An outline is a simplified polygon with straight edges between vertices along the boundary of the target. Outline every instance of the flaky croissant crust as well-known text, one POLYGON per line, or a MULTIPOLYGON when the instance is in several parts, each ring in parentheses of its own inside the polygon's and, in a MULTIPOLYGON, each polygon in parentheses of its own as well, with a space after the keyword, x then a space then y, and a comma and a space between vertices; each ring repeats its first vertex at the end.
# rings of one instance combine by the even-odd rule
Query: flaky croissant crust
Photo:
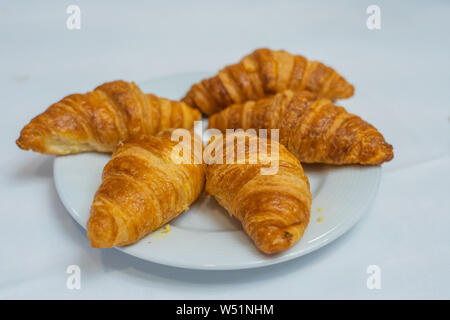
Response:
POLYGON ((179 143, 170 139, 170 131, 164 131, 156 136, 152 136, 137 138, 132 138, 120 144, 103 170, 101 185, 95 195, 91 208, 90 218, 87 225, 87 233, 93 247, 101 248, 126 245, 134 243, 152 231, 157 229, 188 209, 189 205, 197 199, 204 186, 204 170, 202 164, 194 164, 194 152, 192 151, 190 163, 175 164, 172 157, 172 150, 179 143))
POLYGON ((144 94, 135 83, 118 80, 100 85, 94 90, 85 94, 73 94, 52 105, 44 112, 33 119, 22 130, 19 138, 16 142, 19 147, 25 150, 31 150, 42 153, 61 155, 89 151, 112 152, 119 142, 131 137, 137 137, 141 135, 153 135, 166 128, 175 128, 179 127, 189 129, 193 127, 194 121, 201 118, 200 112, 181 102, 173 101, 150 94, 144 94))
POLYGON ((302 162, 309 163, 323 163, 339 165, 349 164, 377 165, 393 159, 393 148, 374 127, 356 115, 348 113, 343 107, 336 106, 328 99, 320 98, 315 94, 307 91, 297 92, 287 91, 255 101, 232 105, 209 119, 209 127, 220 129, 223 133, 227 129, 250 129, 279 129, 279 141, 302 162))
MULTIPOLYGON (((244 229, 254 242, 258 249, 267 254, 277 253, 290 247, 301 238, 309 222, 310 216, 311 196, 308 180, 299 161, 281 145, 273 141, 268 140, 268 154, 271 154, 271 148, 276 144, 279 149, 278 157, 279 161, 278 171, 274 174, 266 175, 261 174, 261 168, 270 167, 275 158, 269 156, 269 163, 263 163, 261 157, 257 156, 258 162, 253 164, 249 162, 250 154, 258 151, 248 148, 252 140, 258 140, 258 136, 252 135, 246 142, 242 159, 247 159, 246 164, 227 163, 226 159, 229 151, 223 153, 223 164, 209 164, 206 169, 206 193, 214 196, 219 203, 233 216, 241 222, 244 229)), ((223 143, 223 150, 227 150, 225 140, 215 139, 207 146, 214 149, 214 144, 223 143)), ((237 139, 232 147, 238 159, 237 139)), ((238 137, 242 133, 234 133, 233 136, 238 137)))
POLYGON ((278 51, 262 48, 244 57, 240 62, 227 66, 218 72, 218 74, 193 85, 182 101, 201 110, 205 114, 210 115, 217 112, 234 103, 242 103, 248 100, 256 100, 268 95, 290 89, 296 91, 309 90, 317 93, 332 100, 351 97, 354 91, 354 87, 333 69, 317 61, 310 61, 303 56, 291 54, 283 50, 278 51))

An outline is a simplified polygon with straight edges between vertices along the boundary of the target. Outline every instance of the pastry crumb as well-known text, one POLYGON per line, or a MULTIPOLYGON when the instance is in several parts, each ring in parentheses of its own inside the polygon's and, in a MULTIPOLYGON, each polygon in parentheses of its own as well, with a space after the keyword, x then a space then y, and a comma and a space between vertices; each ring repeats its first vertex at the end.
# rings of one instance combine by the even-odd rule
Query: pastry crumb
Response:
POLYGON ((322 216, 321 218, 320 216, 318 219, 317 217, 317 222, 322 222, 323 220, 322 216))
POLYGON ((153 234, 154 237, 160 239, 167 238, 169 235, 170 230, 171 232, 171 226, 170 224, 166 224, 156 231, 153 234))
POLYGON ((319 213, 323 212, 323 208, 317 208, 317 212, 321 212, 319 213))
POLYGON ((161 232, 162 233, 166 234, 171 231, 171 227, 170 224, 167 224, 161 232))
POLYGON ((151 244, 151 241, 146 242, 149 244, 151 244))

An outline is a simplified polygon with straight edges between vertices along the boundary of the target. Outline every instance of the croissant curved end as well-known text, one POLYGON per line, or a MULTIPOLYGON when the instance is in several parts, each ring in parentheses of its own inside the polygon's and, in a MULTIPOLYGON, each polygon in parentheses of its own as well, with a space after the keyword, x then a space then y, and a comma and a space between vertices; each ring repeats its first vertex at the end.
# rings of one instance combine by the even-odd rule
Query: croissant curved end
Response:
POLYGON ((43 146, 44 144, 42 140, 42 136, 41 135, 37 135, 27 130, 26 130, 26 126, 21 132, 19 137, 16 141, 17 146, 22 149, 25 150, 30 150, 30 149, 34 151, 41 152, 44 150, 43 146))
POLYGON ((86 152, 95 150, 101 152, 110 152, 111 150, 102 146, 98 147, 93 146, 87 141, 82 141, 80 142, 78 138, 67 135, 54 135, 33 129, 26 126, 21 132, 19 138, 15 141, 18 147, 24 150, 30 150, 44 154, 55 155, 65 155, 73 153, 86 152))
POLYGON ((385 143, 384 148, 384 156, 382 162, 386 162, 391 161, 394 157, 393 146, 391 144, 385 143))
POLYGON ((353 96, 355 91, 354 86, 350 84, 348 84, 347 90, 345 90, 344 94, 343 92, 342 98, 349 98, 353 96))
POLYGON ((275 254, 279 252, 283 251, 294 245, 303 234, 304 228, 301 230, 297 230, 297 232, 292 232, 284 228, 273 227, 269 227, 263 228, 258 231, 259 235, 258 239, 256 242, 258 249, 267 254, 275 254))
POLYGON ((16 145, 20 148, 24 150, 28 150, 30 149, 27 144, 22 137, 19 137, 16 141, 16 145))
POLYGON ((383 138, 379 138, 381 139, 373 140, 368 142, 363 140, 363 145, 360 156, 363 160, 359 162, 363 165, 380 165, 385 162, 391 161, 394 158, 393 147, 390 143, 385 142, 383 138))
POLYGON ((91 217, 88 222, 87 227, 87 234, 93 248, 107 248, 114 247, 117 234, 118 228, 113 216, 107 212, 106 208, 96 207, 91 208, 91 217))
POLYGON ((333 84, 326 95, 332 100, 345 99, 349 98, 353 96, 355 91, 354 86, 349 83, 346 79, 340 76, 336 79, 335 79, 333 84))

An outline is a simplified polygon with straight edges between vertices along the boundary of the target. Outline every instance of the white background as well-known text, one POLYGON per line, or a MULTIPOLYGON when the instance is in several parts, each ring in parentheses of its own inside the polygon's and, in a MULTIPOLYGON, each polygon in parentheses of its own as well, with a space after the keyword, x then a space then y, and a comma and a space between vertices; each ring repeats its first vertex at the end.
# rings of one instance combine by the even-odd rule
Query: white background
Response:
POLYGON ((449 1, 331 1, 327 2, 277 1, 183 1, 147 2, 75 1, 0 1, 0 138, 2 150, 0 160, 0 298, 110 298, 193 299, 236 298, 259 299, 344 298, 450 298, 450 61, 449 57, 450 5, 449 1), (395 148, 395 160, 384 165, 380 189, 372 209, 352 230, 327 247, 293 261, 261 269, 227 272, 193 271, 167 267, 138 260, 114 249, 100 250, 91 248, 83 230, 68 214, 57 196, 52 177, 52 157, 19 150, 15 143, 21 128, 34 116, 67 94, 87 91, 106 81, 121 79, 139 82, 150 78, 177 73, 215 70, 262 46, 284 49, 323 61, 337 69, 357 88, 355 98, 341 103, 375 125, 395 148), (382 30, 371 31, 366 28, 366 7, 374 3, 381 7, 382 30), (66 267, 72 264, 80 265, 82 271, 81 290, 67 290, 66 285, 66 267), (81 7, 81 30, 70 31, 66 27, 66 7, 75 3, 81 7), (382 290, 368 290, 366 268, 373 264, 379 265, 382 271, 382 290), (369 98, 377 103, 366 109, 365 102, 369 98))

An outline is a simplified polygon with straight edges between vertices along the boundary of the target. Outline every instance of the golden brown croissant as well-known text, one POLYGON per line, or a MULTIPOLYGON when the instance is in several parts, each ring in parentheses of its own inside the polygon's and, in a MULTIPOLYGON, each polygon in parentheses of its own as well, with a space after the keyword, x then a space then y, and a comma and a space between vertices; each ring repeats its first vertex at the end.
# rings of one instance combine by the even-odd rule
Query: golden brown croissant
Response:
POLYGON ((233 105, 209 118, 209 128, 216 128, 220 130, 241 128, 246 130, 250 128, 259 129, 279 129, 279 141, 302 162, 311 163, 323 163, 340 165, 349 164, 378 165, 393 158, 393 148, 374 127, 357 116, 349 113, 342 107, 335 106, 329 99, 319 98, 314 94, 307 91, 299 92, 287 91, 256 101, 249 101, 245 103, 233 105))
POLYGON ((229 213, 240 221, 245 231, 255 243, 259 250, 267 254, 277 253, 290 247, 301 238, 309 222, 311 202, 311 196, 309 183, 300 163, 286 148, 274 141, 268 140, 266 145, 267 151, 267 157, 261 156, 261 152, 257 154, 257 149, 249 147, 254 143, 259 144, 261 140, 255 135, 249 135, 244 148, 238 149, 238 139, 233 139, 240 136, 245 138, 244 134, 237 132, 232 134, 227 134, 227 139, 231 138, 235 141, 227 149, 225 139, 215 139, 208 144, 208 148, 215 149, 217 145, 223 144, 223 164, 214 163, 207 166, 206 173, 206 193, 214 195, 216 199, 229 213), (270 167, 277 160, 275 156, 278 153, 278 171, 274 171, 270 174, 263 174, 261 169, 270 167), (229 163, 227 159, 240 158, 246 160, 245 164, 229 163), (252 164, 249 159, 256 153, 257 162, 252 164), (272 153, 272 148, 278 148, 278 152, 272 153), (234 148, 235 156, 229 151, 234 148))
POLYGON ((132 244, 177 216, 196 200, 204 186, 204 171, 201 158, 194 162, 194 149, 192 148, 190 163, 175 163, 172 157, 172 151, 179 142, 171 141, 171 130, 166 130, 155 136, 132 138, 120 144, 103 170, 102 183, 95 195, 91 209, 90 218, 87 225, 87 235, 91 242, 92 247, 102 248, 132 244))
POLYGON ((331 99, 347 98, 353 96, 354 88, 348 82, 333 69, 317 61, 310 61, 299 55, 293 55, 283 50, 275 51, 264 48, 257 50, 243 58, 239 63, 227 66, 215 76, 194 84, 182 100, 188 104, 198 108, 204 113, 208 115, 215 113, 234 103, 242 103, 248 100, 257 100, 269 94, 273 94, 287 89, 296 90, 309 90, 331 99))
POLYGON ((149 94, 144 94, 135 83, 122 81, 113 81, 99 86, 94 91, 83 94, 73 94, 52 105, 43 113, 32 119, 30 123, 24 127, 16 143, 21 149, 37 151, 41 153, 61 155, 90 151, 112 152, 119 142, 130 137, 136 137, 140 135, 152 135, 166 128, 192 128, 195 120, 200 120, 201 113, 181 102, 172 101, 149 94))

